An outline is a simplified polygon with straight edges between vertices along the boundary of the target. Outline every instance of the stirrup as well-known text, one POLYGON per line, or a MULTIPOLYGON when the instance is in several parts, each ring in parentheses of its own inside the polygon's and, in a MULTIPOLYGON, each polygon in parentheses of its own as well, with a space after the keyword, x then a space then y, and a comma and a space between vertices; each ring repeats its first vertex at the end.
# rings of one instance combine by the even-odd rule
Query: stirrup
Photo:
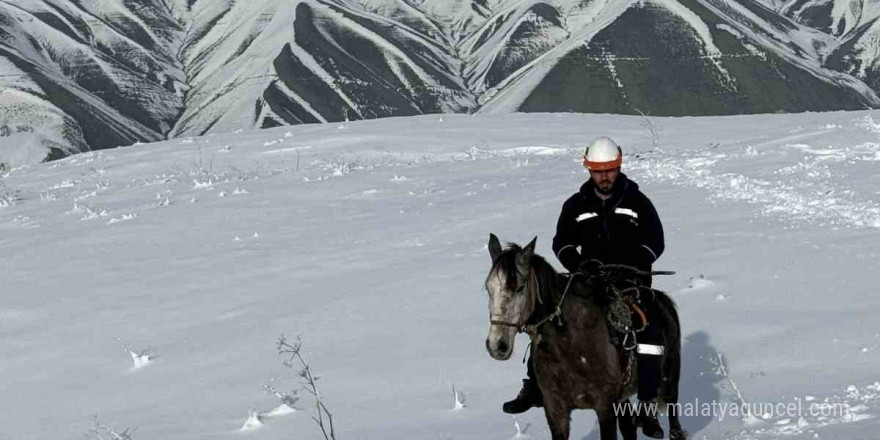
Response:
POLYGON ((664 431, 658 419, 656 414, 648 414, 644 409, 650 405, 643 402, 639 402, 639 406, 641 407, 637 413, 636 422, 637 426, 641 427, 643 435, 656 439, 663 439, 665 435, 664 431))

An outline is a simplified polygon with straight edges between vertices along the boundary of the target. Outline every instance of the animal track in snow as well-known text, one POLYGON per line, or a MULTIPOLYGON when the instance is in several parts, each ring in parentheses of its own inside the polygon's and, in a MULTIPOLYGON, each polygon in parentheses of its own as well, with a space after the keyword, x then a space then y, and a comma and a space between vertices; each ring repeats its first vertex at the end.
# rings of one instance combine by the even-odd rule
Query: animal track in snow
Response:
POLYGON ((131 213, 129 214, 125 214, 119 217, 115 217, 110 219, 107 223, 109 225, 117 223, 131 220, 139 216, 135 213, 131 213))
POLYGON ((138 350, 132 349, 126 341, 121 338, 116 338, 122 345, 123 350, 129 354, 132 360, 133 364, 130 371, 135 371, 143 368, 153 363, 156 358, 155 354, 148 350, 138 350))
POLYGON ((777 439, 781 437, 800 436, 812 433, 816 435, 816 429, 836 425, 856 422, 874 418, 874 414, 880 405, 880 380, 872 384, 861 387, 850 385, 841 393, 820 397, 809 395, 802 398, 797 398, 792 401, 801 408, 800 415, 791 417, 782 417, 774 418, 768 414, 762 417, 764 423, 750 429, 746 429, 733 438, 739 440, 752 440, 777 439))
POLYGON ((840 175, 848 171, 846 167, 858 162, 875 161, 880 153, 880 144, 868 142, 860 145, 829 148, 817 148, 803 144, 790 144, 770 150, 757 150, 751 146, 741 148, 731 147, 724 151, 714 148, 677 152, 644 154, 640 160, 632 160, 628 167, 637 178, 648 181, 669 183, 708 191, 710 201, 741 201, 757 206, 759 216, 780 218, 789 223, 810 223, 825 226, 866 227, 880 228, 880 203, 848 186, 851 179, 841 179, 840 175), (748 156, 762 156, 760 164, 773 163, 777 158, 784 163, 791 163, 790 155, 801 155, 797 164, 778 168, 770 166, 753 166, 757 160, 748 156), (747 169, 750 174, 718 171, 725 169, 747 169))
POLYGON ((9 227, 15 227, 25 229, 30 229, 40 227, 40 224, 36 223, 36 221, 29 216, 23 215, 18 215, 13 219, 8 222, 9 227))
POLYGON ((689 279, 689 283, 687 288, 690 290, 700 290, 707 289, 714 286, 714 282, 710 280, 705 278, 703 274, 698 275, 700 276, 692 277, 689 279))
POLYGON ((153 358, 151 354, 144 352, 139 354, 132 351, 130 354, 132 358, 133 362, 133 369, 140 369, 152 363, 153 358))
POLYGON ((685 294, 698 293, 706 291, 711 289, 718 284, 714 281, 707 278, 702 274, 690 277, 686 286, 682 288, 677 292, 680 294, 685 294))
POLYGON ((95 219, 109 216, 109 212, 105 209, 101 208, 93 208, 87 205, 80 205, 74 202, 74 208, 68 212, 73 213, 77 213, 82 212, 83 214, 80 220, 91 220, 95 219))

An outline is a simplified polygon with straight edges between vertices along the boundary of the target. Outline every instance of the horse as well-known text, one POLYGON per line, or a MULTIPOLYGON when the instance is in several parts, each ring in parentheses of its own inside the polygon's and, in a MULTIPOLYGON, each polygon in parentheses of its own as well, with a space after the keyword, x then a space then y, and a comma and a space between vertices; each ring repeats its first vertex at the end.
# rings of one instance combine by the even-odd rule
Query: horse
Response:
MULTIPOLYGON (((603 281, 578 273, 559 273, 542 257, 534 253, 537 236, 524 248, 510 242, 504 250, 495 234, 490 234, 488 247, 493 264, 484 284, 489 296, 490 325, 486 346, 489 355, 496 360, 508 360, 512 354, 516 334, 523 331, 530 335, 537 384, 541 392, 546 419, 554 440, 568 440, 570 433, 570 417, 573 409, 594 409, 598 417, 601 440, 616 439, 618 426, 625 440, 637 439, 635 409, 628 399, 636 392, 636 373, 628 375, 622 365, 621 353, 612 343, 612 335, 606 322, 608 302, 602 299, 603 281)), ((661 363, 662 376, 659 394, 668 408, 677 408, 680 367, 680 330, 675 304, 664 292, 654 291, 656 303, 663 317, 665 351, 661 363)), ((686 434, 679 423, 677 411, 668 411, 670 440, 685 440, 686 434)))

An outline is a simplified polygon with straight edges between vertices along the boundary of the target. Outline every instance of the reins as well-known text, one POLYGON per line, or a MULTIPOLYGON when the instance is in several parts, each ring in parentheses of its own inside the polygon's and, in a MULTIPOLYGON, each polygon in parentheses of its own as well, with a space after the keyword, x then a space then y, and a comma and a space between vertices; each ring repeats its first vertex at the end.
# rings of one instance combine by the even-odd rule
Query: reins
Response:
MULTIPOLYGON (((569 275, 569 279, 561 297, 555 308, 554 312, 534 324, 521 326, 518 332, 525 333, 533 340, 539 337, 538 332, 539 328, 548 322, 555 320, 557 321, 557 325, 562 325, 562 306, 565 299, 574 279, 578 275, 584 276, 582 272, 576 272, 569 275)), ((540 298, 540 292, 535 292, 534 296, 540 298)))
MULTIPOLYGON (((490 320, 490 324, 500 326, 516 328, 517 333, 525 333, 534 341, 540 341, 539 329, 547 323, 555 320, 558 325, 562 326, 562 306, 576 276, 588 277, 585 273, 579 271, 568 274, 568 282, 553 312, 535 323, 527 325, 523 322, 517 323, 495 320, 490 320)), ((598 269, 624 270, 636 276, 669 275, 674 275, 675 271, 644 271, 632 266, 620 264, 603 264, 599 261, 598 269)), ((655 290, 649 287, 638 285, 623 289, 618 289, 613 286, 607 274, 592 274, 589 276, 599 276, 612 287, 616 295, 622 296, 630 292, 635 292, 636 298, 640 296, 641 290, 646 289, 655 294, 655 290)), ((533 313, 535 309, 535 302, 543 303, 539 290, 539 286, 535 285, 533 289, 528 289, 533 313)), ((644 325, 647 321, 644 312, 633 301, 631 303, 644 325)), ((532 283, 536 276, 533 269, 530 271, 528 283, 532 283)), ((518 290, 528 287, 524 286, 518 286, 518 290)), ((635 348, 634 343, 630 349, 635 348)))

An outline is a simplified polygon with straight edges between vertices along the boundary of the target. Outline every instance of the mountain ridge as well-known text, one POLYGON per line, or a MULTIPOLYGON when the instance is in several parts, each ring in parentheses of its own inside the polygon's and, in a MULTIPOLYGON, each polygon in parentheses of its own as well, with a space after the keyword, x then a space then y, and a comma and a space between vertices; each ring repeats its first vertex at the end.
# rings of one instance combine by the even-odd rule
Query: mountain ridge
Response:
POLYGON ((867 14, 843 14, 850 2, 795 0, 778 5, 750 0, 421 0, 299 0, 287 5, 273 0, 233 1, 183 0, 23 0, 0 4, 0 128, 0 160, 16 163, 56 158, 76 152, 165 139, 272 126, 435 113, 489 113, 565 111, 604 113, 645 113, 671 116, 865 109, 880 107, 879 11, 860 6, 867 14))

